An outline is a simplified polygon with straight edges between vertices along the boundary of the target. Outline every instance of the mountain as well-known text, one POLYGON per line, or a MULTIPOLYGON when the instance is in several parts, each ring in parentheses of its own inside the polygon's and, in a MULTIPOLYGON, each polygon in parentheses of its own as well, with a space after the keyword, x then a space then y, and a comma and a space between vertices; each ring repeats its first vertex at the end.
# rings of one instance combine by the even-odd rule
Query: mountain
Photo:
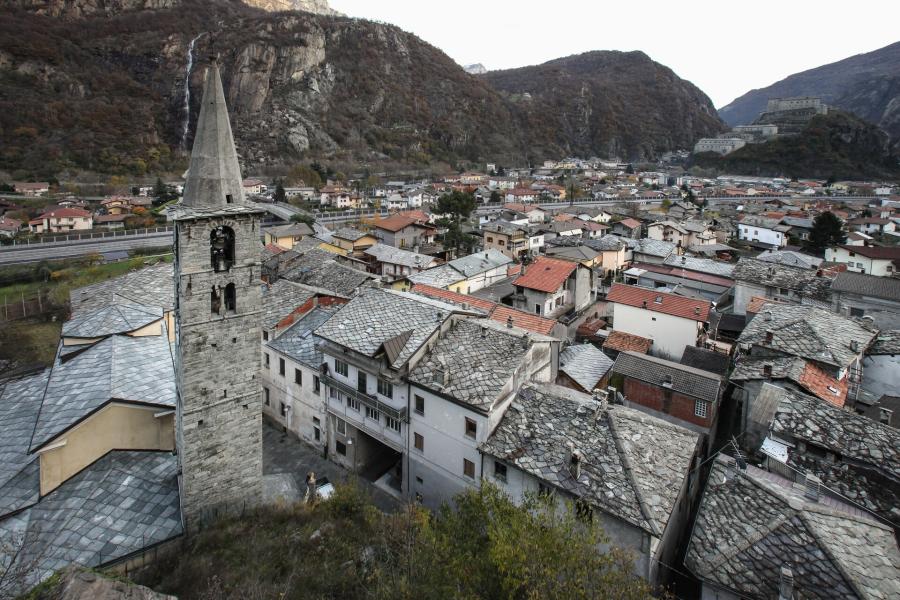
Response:
POLYGON ((808 177, 825 179, 832 177, 839 180, 880 179, 900 179, 900 157, 893 151, 887 134, 880 128, 849 113, 833 109, 828 114, 815 116, 799 134, 777 138, 764 143, 749 144, 725 156, 714 153, 703 153, 692 157, 694 164, 727 173, 760 176, 808 177))
MULTIPOLYGON (((218 55, 238 148, 246 170, 313 160, 359 164, 425 166, 439 162, 455 165, 462 160, 516 164, 569 154, 600 155, 611 153, 626 159, 650 158, 668 149, 689 147, 696 138, 719 131, 722 126, 703 93, 642 54, 596 53, 603 60, 563 59, 558 66, 535 67, 531 101, 523 100, 513 71, 471 76, 441 51, 392 25, 305 12, 270 12, 233 0, 16 0, 0 21, 0 169, 17 177, 48 176, 67 171, 138 175, 183 169, 196 118, 206 56, 218 55), (556 87, 566 95, 558 100, 548 96, 556 87), (569 89, 585 90, 578 98, 570 98, 569 89)), ((274 4, 269 0, 250 0, 260 6, 274 4)))
POLYGON ((487 73, 487 70, 482 63, 475 63, 473 64, 466 65, 462 68, 469 74, 478 75, 482 74, 487 73))
POLYGON ((339 16, 343 16, 343 14, 336 11, 331 8, 326 0, 243 0, 244 4, 272 12, 287 11, 301 11, 324 15, 339 16))
POLYGON ((884 48, 792 75, 768 87, 750 91, 719 110, 719 115, 729 126, 751 123, 764 110, 768 98, 798 96, 821 96, 827 104, 853 113, 859 117, 876 124, 889 133, 894 140, 900 140, 900 41, 884 48))
POLYGON ((709 98, 693 84, 680 78, 670 69, 652 60, 642 52, 595 51, 550 61, 541 65, 486 73, 482 78, 501 93, 520 116, 525 141, 537 155, 595 155, 626 158, 655 156, 665 150, 690 147, 698 138, 714 134, 724 129, 709 98))

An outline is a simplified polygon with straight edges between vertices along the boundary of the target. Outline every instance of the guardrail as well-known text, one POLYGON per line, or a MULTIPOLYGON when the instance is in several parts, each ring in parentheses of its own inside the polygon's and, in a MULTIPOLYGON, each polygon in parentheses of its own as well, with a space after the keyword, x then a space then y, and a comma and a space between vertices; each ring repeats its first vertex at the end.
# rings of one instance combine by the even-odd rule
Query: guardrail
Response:
POLYGON ((120 230, 100 232, 93 232, 81 234, 69 234, 58 236, 49 236, 36 239, 22 240, 14 240, 12 245, 4 246, 0 247, 0 250, 14 248, 18 246, 32 246, 47 245, 95 240, 99 239, 122 238, 146 236, 157 233, 165 233, 174 231, 174 226, 161 226, 161 227, 126 230, 120 230))

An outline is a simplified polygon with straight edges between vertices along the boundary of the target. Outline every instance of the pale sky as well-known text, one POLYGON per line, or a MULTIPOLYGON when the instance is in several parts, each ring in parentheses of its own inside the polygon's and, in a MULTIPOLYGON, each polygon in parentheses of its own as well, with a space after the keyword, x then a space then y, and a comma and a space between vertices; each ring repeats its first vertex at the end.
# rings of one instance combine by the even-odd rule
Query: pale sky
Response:
POLYGON ((444 51, 461 65, 480 62, 490 70, 538 64, 552 59, 593 50, 640 50, 704 90, 718 109, 751 89, 767 86, 791 74, 879 48, 900 40, 900 3, 896 0, 855 0, 851 2, 830 0, 681 0, 638 0, 609 2, 605 0, 564 0, 536 2, 529 0, 330 0, 331 7, 350 16, 386 22, 411 32, 444 51))

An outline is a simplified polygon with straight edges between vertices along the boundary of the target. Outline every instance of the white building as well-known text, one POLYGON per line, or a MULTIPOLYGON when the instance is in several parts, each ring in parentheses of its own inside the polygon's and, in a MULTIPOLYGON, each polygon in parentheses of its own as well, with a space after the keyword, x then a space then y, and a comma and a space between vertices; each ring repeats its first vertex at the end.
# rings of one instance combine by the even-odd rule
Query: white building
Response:
POLYGON ((746 140, 736 137, 731 138, 702 138, 695 144, 694 153, 713 152, 717 153, 721 155, 726 155, 746 145, 746 140))
POLYGON ((826 249, 825 260, 831 262, 846 264, 848 270, 877 276, 888 277, 896 276, 900 267, 900 248, 863 245, 842 245, 826 249))
POLYGON ((773 247, 783 247, 787 245, 787 237, 786 233, 789 229, 789 226, 779 224, 778 220, 752 217, 747 217, 738 224, 738 239, 746 241, 757 242, 769 245, 773 247))

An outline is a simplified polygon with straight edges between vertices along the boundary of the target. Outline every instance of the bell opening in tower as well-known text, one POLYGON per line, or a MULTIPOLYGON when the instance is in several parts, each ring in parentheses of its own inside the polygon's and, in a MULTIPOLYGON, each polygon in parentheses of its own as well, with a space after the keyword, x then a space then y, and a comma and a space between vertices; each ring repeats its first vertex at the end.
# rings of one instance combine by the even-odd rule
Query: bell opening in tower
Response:
POLYGON ((212 230, 210 236, 211 258, 211 266, 215 272, 222 272, 229 271, 234 263, 235 236, 233 231, 230 227, 224 226, 218 226, 212 230))

